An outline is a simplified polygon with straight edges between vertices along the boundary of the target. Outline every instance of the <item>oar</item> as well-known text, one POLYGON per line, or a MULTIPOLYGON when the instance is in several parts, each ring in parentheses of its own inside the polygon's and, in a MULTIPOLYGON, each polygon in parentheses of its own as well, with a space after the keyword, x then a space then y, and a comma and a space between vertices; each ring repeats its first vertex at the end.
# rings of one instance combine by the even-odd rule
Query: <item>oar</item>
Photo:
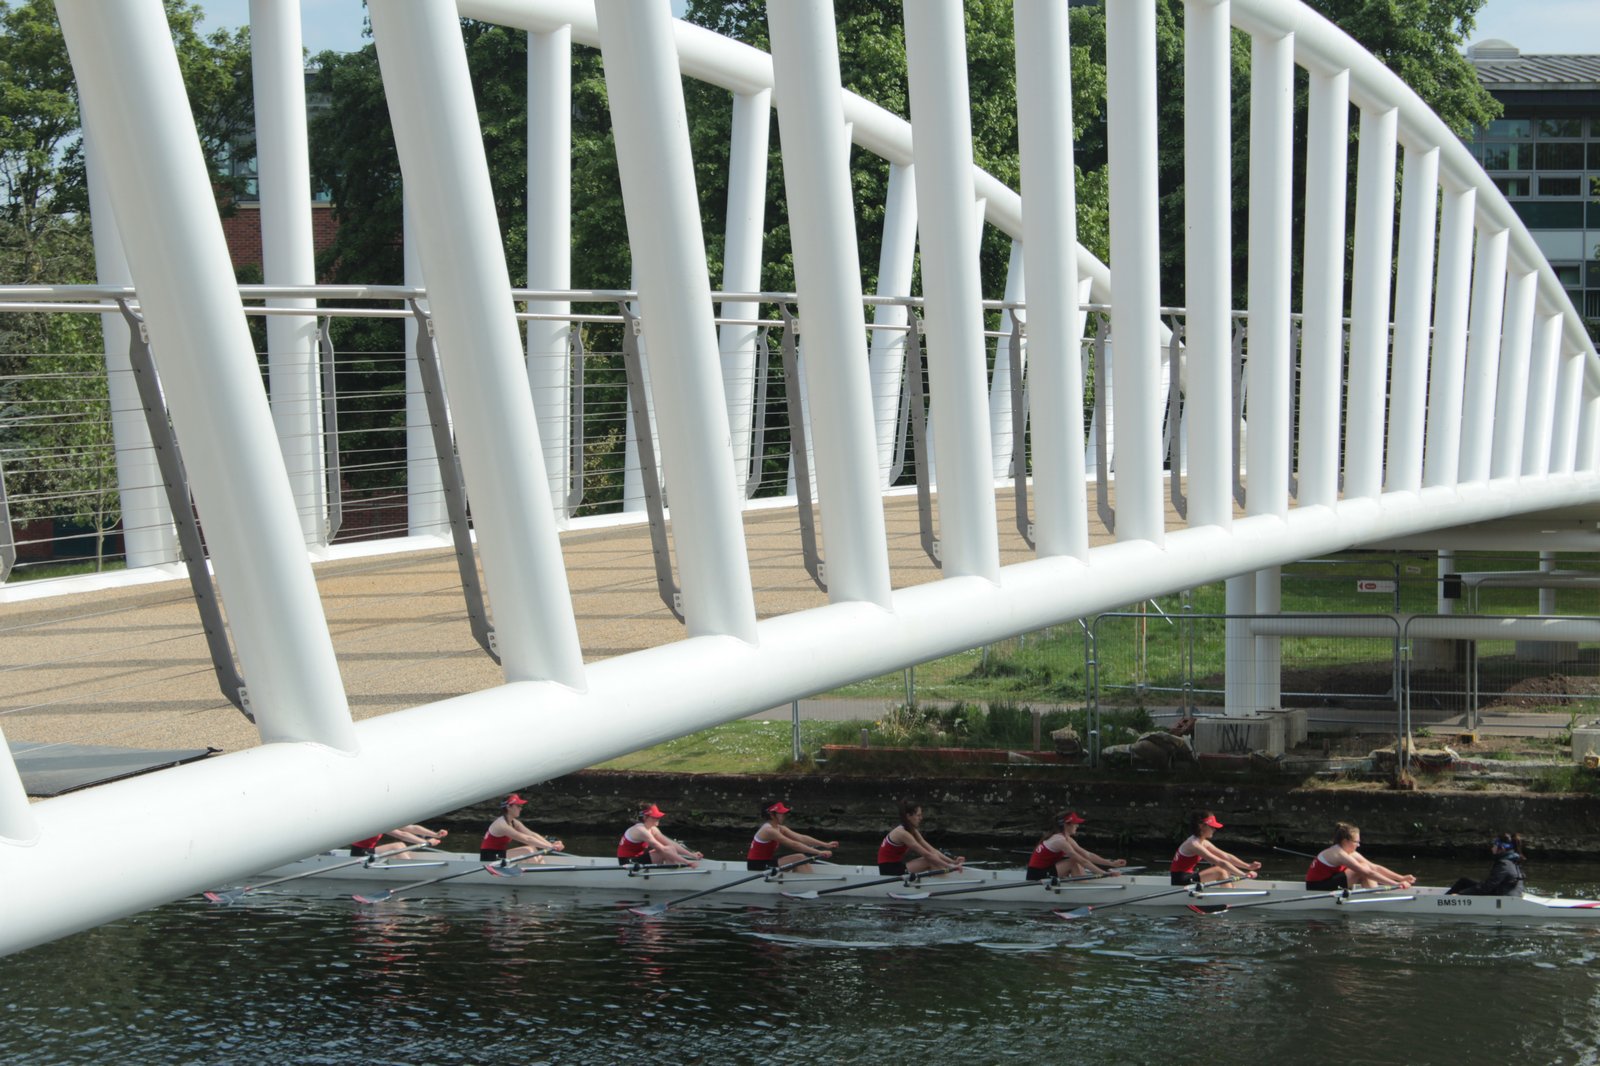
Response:
POLYGON ((673 906, 736 886, 763 879, 770 879, 772 875, 803 865, 812 860, 813 856, 807 856, 792 862, 725 883, 721 885, 657 904, 641 907, 630 908, 632 913, 643 916, 659 916, 673 906))
MULTIPOLYGON (((514 865, 503 866, 496 865, 487 867, 487 871, 493 876, 503 878, 516 878, 530 873, 551 872, 569 872, 620 871, 632 874, 640 870, 681 869, 681 864, 635 864, 625 865, 610 865, 598 864, 590 866, 560 865, 536 865, 529 867, 514 865)), ((512 860, 519 863, 524 860, 512 860)))
MULTIPOLYGON (((1090 916, 1093 912, 1112 908, 1123 905, 1194 892, 1202 888, 1198 885, 1190 885, 1168 891, 1139 897, 1124 899, 1101 905, 1087 905, 1071 910, 1056 910, 1052 912, 1058 917, 1068 920, 1080 919, 1090 916)), ((1246 879, 1242 876, 1236 876, 1213 882, 1203 886, 1207 889, 1246 879)))
POLYGON ((928 877, 940 876, 950 872, 952 868, 942 868, 932 871, 924 871, 912 874, 888 876, 855 884, 820 890, 811 890, 799 892, 781 892, 783 896, 796 899, 813 900, 823 895, 849 891, 897 882, 913 883, 928 877))
MULTIPOLYGON (((1377 893, 1393 892, 1397 886, 1384 886, 1343 892, 1335 891, 1321 891, 1293 897, 1240 904, 1219 903, 1206 905, 1190 904, 1187 909, 1195 913, 1210 915, 1245 908, 1276 905, 1285 903, 1332 899, 1339 902, 1348 901, 1351 897, 1377 893)), ((1400 902, 1415 899, 1412 895, 1400 896, 1389 896, 1382 899, 1357 900, 1358 903, 1373 902, 1400 902)))
POLYGON ((369 904, 382 903, 401 893, 417 888, 425 887, 486 870, 492 864, 486 863, 472 863, 468 869, 437 877, 414 882, 391 889, 374 896, 355 894, 351 897, 360 903, 369 904))
POLYGON ((1278 846, 1274 846, 1272 850, 1282 853, 1298 857, 1315 860, 1318 856, 1278 846))
MULTIPOLYGON (((894 899, 904 901, 915 901, 935 897, 982 892, 1005 890, 1032 886, 1049 887, 1053 885, 1096 879, 1112 876, 1107 874, 1088 874, 1065 878, 1043 878, 1033 881, 1025 881, 911 893, 888 893, 894 899)), ((1138 871, 1142 867, 1130 868, 1138 871)))
MULTIPOLYGON (((353 858, 347 861, 319 867, 315 869, 266 881, 258 884, 220 891, 206 891, 203 896, 214 903, 223 904, 231 904, 249 893, 259 889, 360 864, 372 865, 380 856, 373 854, 353 858)), ((422 850, 431 848, 431 845, 419 845, 407 850, 422 850)))

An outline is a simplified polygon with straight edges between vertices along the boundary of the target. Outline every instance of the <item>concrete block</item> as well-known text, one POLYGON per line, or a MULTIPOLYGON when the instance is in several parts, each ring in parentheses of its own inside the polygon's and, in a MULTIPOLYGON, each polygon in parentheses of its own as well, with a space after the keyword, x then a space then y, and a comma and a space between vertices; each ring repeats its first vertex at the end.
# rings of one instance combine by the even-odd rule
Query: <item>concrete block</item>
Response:
POLYGON ((1574 764, 1585 765, 1586 759, 1592 756, 1600 757, 1600 721, 1592 721, 1573 729, 1572 744, 1572 756, 1574 764))
POLYGON ((1255 751, 1263 751, 1270 755, 1281 755, 1285 752, 1286 720, 1282 715, 1256 715, 1202 718, 1197 721, 1192 739, 1195 752, 1205 754, 1245 754, 1255 751))

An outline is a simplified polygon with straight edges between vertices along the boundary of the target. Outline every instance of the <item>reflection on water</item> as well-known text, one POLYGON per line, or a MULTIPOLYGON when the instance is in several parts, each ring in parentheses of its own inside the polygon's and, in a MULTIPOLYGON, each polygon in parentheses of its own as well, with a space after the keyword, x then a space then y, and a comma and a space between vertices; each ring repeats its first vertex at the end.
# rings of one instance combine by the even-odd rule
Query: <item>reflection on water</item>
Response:
MULTIPOLYGON (((618 901, 576 894, 543 896, 520 887, 513 891, 475 890, 360 907, 332 887, 310 894, 258 895, 233 908, 188 900, 0 961, 0 1062, 30 1064, 108 1061, 271 1063, 615 1062, 647 1055, 674 1062, 1074 1060, 1167 1064, 1225 1043, 1234 1062, 1308 1062, 1337 1047, 1344 1061, 1428 1062, 1517 1060, 1539 1063, 1600 1063, 1600 930, 1554 926, 1447 924, 1374 915, 1313 920, 1255 915, 1153 917, 1121 911, 1066 924, 1042 908, 1005 911, 835 900, 752 905, 713 898, 654 920, 635 917, 618 901)), ((1597 868, 1542 869, 1541 889, 1592 889, 1597 868)))

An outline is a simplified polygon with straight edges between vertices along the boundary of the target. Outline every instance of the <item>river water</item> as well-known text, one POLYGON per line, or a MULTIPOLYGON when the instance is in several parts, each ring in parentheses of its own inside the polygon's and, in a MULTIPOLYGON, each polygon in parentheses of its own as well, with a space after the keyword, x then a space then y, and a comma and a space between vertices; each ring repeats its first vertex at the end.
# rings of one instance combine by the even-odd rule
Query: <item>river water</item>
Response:
MULTIPOLYGON (((664 1063, 1084 1061, 1167 1064, 1174 1062, 1600 1063, 1600 927, 1447 923, 1364 914, 1311 921, 1257 911, 1207 917, 1138 915, 1115 909, 1081 922, 1061 922, 1042 905, 1014 910, 834 901, 751 904, 710 899, 656 919, 639 919, 616 899, 475 888, 360 907, 335 885, 279 895, 259 892, 228 908, 191 898, 0 961, 0 1062, 41 1066, 52 1063, 610 1063, 649 1058, 664 1063)), ((1600 897, 1600 864, 1529 867, 1535 889, 1600 897)), ((1458 867, 1406 862, 1430 882, 1452 879, 1458 867)))

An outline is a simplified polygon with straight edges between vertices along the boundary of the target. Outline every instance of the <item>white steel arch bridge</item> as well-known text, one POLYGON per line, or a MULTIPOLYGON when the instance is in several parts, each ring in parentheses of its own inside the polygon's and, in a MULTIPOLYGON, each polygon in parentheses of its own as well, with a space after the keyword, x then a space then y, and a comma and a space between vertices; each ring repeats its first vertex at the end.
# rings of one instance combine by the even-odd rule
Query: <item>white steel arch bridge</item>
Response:
POLYGON ((14 951, 295 857, 865 676, 1221 578, 1240 612, 1273 607, 1272 566, 1377 540, 1600 503, 1600 360, 1569 300, 1516 216, 1455 136, 1387 69, 1321 18, 1290 0, 1188 0, 1185 5, 1185 230, 1160 232, 1157 199, 1154 0, 1107 0, 1111 271, 1076 244, 1066 5, 1018 0, 1015 9, 1022 190, 973 169, 961 5, 950 0, 905 5, 911 116, 906 120, 842 91, 830 4, 788 0, 770 6, 771 57, 670 19, 665 0, 386 0, 369 8, 410 204, 409 223, 442 364, 505 684, 355 724, 312 579, 323 456, 287 444, 308 435, 284 411, 315 419, 314 384, 296 370, 316 300, 298 196, 307 188, 297 5, 281 0, 252 3, 264 225, 274 304, 272 401, 264 394, 220 228, 193 128, 159 0, 58 0, 94 160, 102 160, 95 221, 114 217, 132 289, 52 290, 32 298, 137 298, 263 743, 244 751, 30 805, 12 760, 0 758, 0 950, 14 951), (635 401, 653 412, 635 436, 645 497, 668 489, 682 640, 585 664, 558 538, 572 465, 565 315, 575 295, 566 248, 567 76, 574 41, 603 52, 637 287, 633 309, 650 365, 635 401), (806 512, 814 483, 828 605, 758 621, 740 516, 749 451, 749 321, 759 303, 793 305, 802 321, 811 467, 795 479, 806 512), (530 32, 530 298, 524 349, 457 23, 458 13, 530 32), (918 304, 929 372, 928 466, 936 466, 939 581, 895 589, 886 554, 883 493, 905 366, 907 303, 918 304), (683 75, 734 92, 726 293, 712 299, 684 116, 683 75), (870 347, 847 168, 850 141, 891 162, 884 259, 870 347), (781 129, 797 293, 756 294, 768 107, 781 129), (1006 314, 1024 322, 990 380, 976 242, 985 222, 1018 242, 1006 314), (1026 451, 1033 559, 1000 565, 995 486, 1014 444, 1026 451), (1086 301, 1106 307, 1114 353, 1086 445, 1081 357, 1086 301), (1249 172, 1230 172, 1230 32, 1251 37, 1249 172), (1188 271, 1181 349, 1164 327, 1156 271, 1161 244, 1182 243, 1188 271), (1114 449, 1116 542, 1090 549, 1088 479, 1114 449), (1291 315, 1291 190, 1296 168, 1306 176, 1302 313, 1291 315), (1293 158, 1295 67, 1309 72, 1307 155, 1293 158), (1231 307, 1231 248, 1249 236, 1247 307, 1231 307), (114 886, 78 892, 87 850, 118 871, 114 886), (995 433, 997 418, 1021 426, 1008 379, 1025 372, 1027 436, 995 433), (1163 493, 1182 468, 1185 525, 1168 530, 1163 493), (1355 203, 1345 202, 1351 107, 1360 112, 1355 203), (1231 191, 1248 183, 1249 235, 1229 232, 1231 191), (913 248, 921 250, 922 299, 908 296, 913 248))

